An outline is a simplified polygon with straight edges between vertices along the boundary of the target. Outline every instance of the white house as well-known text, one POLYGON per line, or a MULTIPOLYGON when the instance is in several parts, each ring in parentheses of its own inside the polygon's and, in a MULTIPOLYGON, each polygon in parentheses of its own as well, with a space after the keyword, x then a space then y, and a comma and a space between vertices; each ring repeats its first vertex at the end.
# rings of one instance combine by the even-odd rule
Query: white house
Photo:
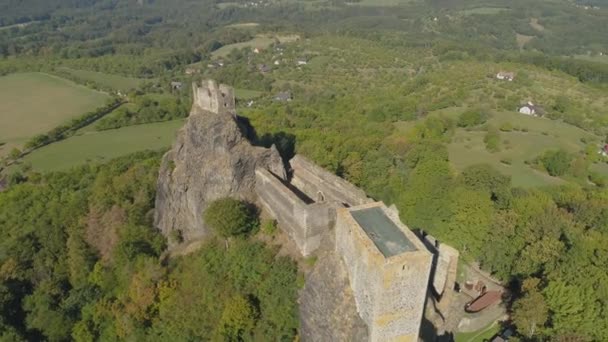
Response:
POLYGON ((519 113, 532 116, 538 116, 540 115, 539 110, 539 108, 531 102, 528 102, 528 103, 524 105, 519 108, 519 113))
POLYGON ((608 144, 605 144, 605 145, 601 147, 598 153, 604 157, 608 157, 608 144))
POLYGON ((500 80, 514 81, 515 75, 513 72, 507 72, 501 71, 496 74, 496 78, 500 80))

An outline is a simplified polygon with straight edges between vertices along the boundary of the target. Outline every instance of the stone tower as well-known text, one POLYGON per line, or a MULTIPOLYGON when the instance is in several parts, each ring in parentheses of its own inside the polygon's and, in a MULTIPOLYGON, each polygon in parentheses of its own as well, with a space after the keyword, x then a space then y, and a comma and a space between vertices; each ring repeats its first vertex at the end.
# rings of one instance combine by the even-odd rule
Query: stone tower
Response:
POLYGON ((419 332, 423 315, 429 277, 431 269, 432 255, 414 233, 401 223, 396 215, 380 202, 338 209, 335 231, 336 250, 346 265, 358 312, 368 327, 371 342, 399 341, 408 342, 415 342, 419 340, 419 332))
POLYGON ((218 85, 214 80, 204 80, 202 82, 193 82, 193 98, 194 106, 197 106, 201 109, 209 112, 221 114, 229 114, 236 118, 236 111, 234 91, 232 88, 223 84, 218 85))

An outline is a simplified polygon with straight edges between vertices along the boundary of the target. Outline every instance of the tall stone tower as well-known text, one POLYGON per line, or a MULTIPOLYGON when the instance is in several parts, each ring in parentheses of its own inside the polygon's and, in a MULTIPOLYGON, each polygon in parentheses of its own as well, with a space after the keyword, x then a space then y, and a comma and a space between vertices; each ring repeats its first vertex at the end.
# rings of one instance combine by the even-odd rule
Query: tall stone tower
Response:
POLYGON ((218 85, 214 80, 204 80, 200 82, 194 82, 192 87, 193 89, 193 98, 194 106, 198 106, 200 109, 214 113, 223 114, 229 114, 236 118, 236 111, 234 91, 233 88, 223 84, 218 85))
POLYGON ((371 342, 399 341, 408 342, 418 342, 432 261, 432 255, 414 233, 401 223, 398 217, 382 203, 378 202, 349 208, 338 208, 336 227, 336 250, 346 265, 358 312, 367 325, 371 342))

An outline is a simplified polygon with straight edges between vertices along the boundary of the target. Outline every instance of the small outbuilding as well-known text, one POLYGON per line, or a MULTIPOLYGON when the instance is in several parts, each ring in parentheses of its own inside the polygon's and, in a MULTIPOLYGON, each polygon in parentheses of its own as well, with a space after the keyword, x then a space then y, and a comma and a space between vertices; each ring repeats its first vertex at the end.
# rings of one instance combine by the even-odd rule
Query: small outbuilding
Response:
POLYGON ((183 82, 173 81, 172 80, 171 85, 172 90, 177 91, 181 90, 183 86, 183 82))
POLYGON ((526 104, 520 106, 518 110, 519 113, 531 116, 537 116, 535 117, 543 116, 544 114, 544 110, 539 106, 531 102, 527 102, 526 104))
POLYGON ((278 93, 275 97, 274 96, 275 101, 283 102, 287 102, 292 101, 293 97, 291 92, 287 91, 286 91, 278 93))
POLYGON ((496 78, 500 80, 511 81, 513 81, 515 78, 515 73, 513 72, 509 72, 501 71, 496 74, 496 78))

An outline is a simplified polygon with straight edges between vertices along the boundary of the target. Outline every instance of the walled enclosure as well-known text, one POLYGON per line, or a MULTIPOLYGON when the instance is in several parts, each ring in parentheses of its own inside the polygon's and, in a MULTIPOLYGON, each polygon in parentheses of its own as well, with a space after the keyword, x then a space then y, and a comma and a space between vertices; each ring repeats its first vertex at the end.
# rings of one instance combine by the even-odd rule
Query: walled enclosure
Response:
POLYGON ((336 225, 336 251, 342 258, 346 266, 359 313, 368 326, 371 341, 417 341, 424 309, 432 260, 432 255, 414 233, 405 226, 381 203, 371 203, 355 207, 338 209, 336 225), (376 217, 389 220, 393 230, 390 235, 382 236, 386 232, 371 230, 363 224, 360 216, 368 215, 368 210, 374 210, 376 217), (395 233, 402 234, 401 239, 408 246, 393 246, 395 233))
POLYGON ((320 246, 322 234, 334 225, 335 219, 335 209, 329 203, 314 203, 303 194, 297 193, 297 190, 293 190, 271 172, 259 168, 256 172, 256 191, 264 208, 280 223, 281 227, 297 245, 302 255, 307 256, 313 252, 320 246))
POLYGON ((364 192, 341 178, 326 171, 301 156, 297 155, 290 160, 291 172, 292 176, 289 182, 266 170, 261 169, 256 170, 256 192, 263 207, 275 218, 296 244, 303 256, 308 256, 320 247, 323 234, 331 229, 335 225, 336 208, 370 202, 364 192))

